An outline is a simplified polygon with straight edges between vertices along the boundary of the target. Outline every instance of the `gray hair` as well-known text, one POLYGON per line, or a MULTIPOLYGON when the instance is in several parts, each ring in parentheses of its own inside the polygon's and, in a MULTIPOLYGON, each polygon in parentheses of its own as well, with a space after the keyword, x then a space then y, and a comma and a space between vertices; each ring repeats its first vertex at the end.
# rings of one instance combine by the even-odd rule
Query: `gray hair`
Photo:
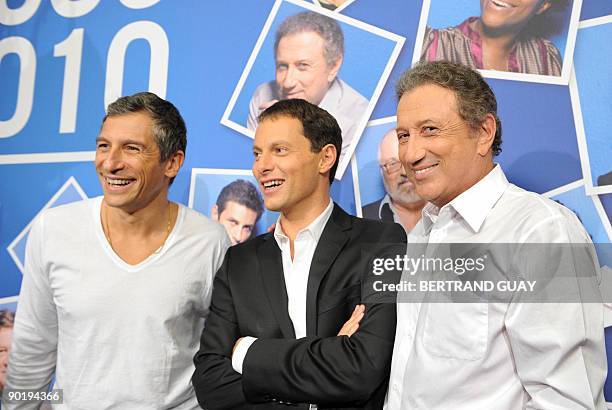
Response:
POLYGON ((167 160, 174 154, 179 151, 186 152, 187 138, 186 126, 184 121, 176 107, 171 103, 150 92, 143 92, 128 96, 121 97, 107 107, 107 113, 103 119, 102 123, 104 123, 108 117, 117 116, 140 112, 145 112, 149 114, 153 121, 153 134, 160 153, 160 161, 163 162, 167 160))
POLYGON ((466 66, 445 61, 436 61, 434 62, 421 62, 403 73, 396 86, 396 95, 399 100, 405 94, 423 85, 432 84, 440 86, 453 91, 456 97, 458 112, 461 118, 469 124, 472 129, 478 129, 484 121, 487 114, 492 114, 496 123, 496 131, 492 146, 492 151, 494 156, 501 154, 502 132, 501 122, 497 115, 497 103, 494 93, 480 74, 476 71, 466 66))
POLYGON ((324 54, 328 66, 333 66, 344 54, 344 38, 343 33, 338 23, 333 19, 318 13, 309 11, 307 12, 301 12, 290 16, 285 19, 278 28, 276 32, 274 47, 274 52, 276 56, 279 43, 282 38, 289 35, 305 32, 315 32, 325 41, 324 54))

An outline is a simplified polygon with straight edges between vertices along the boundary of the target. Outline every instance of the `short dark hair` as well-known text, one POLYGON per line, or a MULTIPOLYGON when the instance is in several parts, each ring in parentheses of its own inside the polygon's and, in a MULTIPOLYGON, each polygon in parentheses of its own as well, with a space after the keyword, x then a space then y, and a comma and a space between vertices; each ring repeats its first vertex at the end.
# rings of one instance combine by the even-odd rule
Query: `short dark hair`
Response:
POLYGON ((170 102, 159 97, 155 94, 150 92, 141 92, 133 95, 121 97, 112 103, 108 105, 107 112, 102 122, 103 124, 108 117, 124 115, 132 113, 143 112, 148 113, 153 121, 153 134, 160 153, 160 161, 163 162, 167 160, 174 154, 179 151, 186 153, 187 139, 187 133, 185 123, 177 108, 170 102))
POLYGON ((242 179, 238 179, 225 186, 221 191, 217 199, 216 204, 218 208, 218 214, 220 215, 224 210, 226 208, 227 202, 231 201, 244 206, 256 212, 257 216, 255 221, 259 220, 264 210, 263 200, 257 188, 251 183, 242 179))
POLYGON ((335 146, 337 154, 336 160, 330 170, 329 179, 331 185, 334 179, 341 153, 342 139, 342 135, 341 130, 335 118, 325 110, 302 99, 290 99, 279 101, 269 107, 260 114, 258 118, 258 123, 268 119, 276 119, 280 117, 289 117, 297 120, 301 123, 304 136, 310 141, 311 147, 311 151, 317 153, 326 145, 331 144, 335 146))
POLYGON ((14 324, 15 317, 15 313, 11 310, 3 309, 4 310, 0 310, 0 328, 13 328, 14 324))
POLYGON ((423 85, 432 84, 440 86, 453 91, 456 97, 458 112, 461 118, 469 124, 472 129, 478 129, 484 121, 487 114, 493 114, 496 124, 496 131, 492 146, 493 157, 502 152, 501 146, 502 140, 502 129, 501 122, 497 114, 497 103, 494 93, 480 74, 476 71, 466 66, 446 61, 435 61, 433 62, 419 62, 412 68, 403 73, 396 86, 396 93, 398 100, 405 94, 423 85))
POLYGON ((310 11, 306 12, 301 12, 286 18, 277 29, 275 37, 274 50, 276 56, 279 43, 282 38, 289 35, 305 32, 315 32, 325 41, 324 51, 324 55, 328 66, 333 66, 344 54, 344 36, 339 24, 333 19, 324 15, 315 12, 310 11))

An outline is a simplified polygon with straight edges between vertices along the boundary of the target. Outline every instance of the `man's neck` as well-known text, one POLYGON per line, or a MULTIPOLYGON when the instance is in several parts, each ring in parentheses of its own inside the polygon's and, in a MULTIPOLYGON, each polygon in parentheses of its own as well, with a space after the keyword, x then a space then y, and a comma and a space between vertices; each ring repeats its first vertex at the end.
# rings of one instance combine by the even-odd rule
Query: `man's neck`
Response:
POLYGON ((130 212, 116 207, 110 207, 104 203, 101 212, 102 225, 108 242, 118 256, 128 264, 135 265, 143 261, 152 254, 161 251, 175 223, 178 213, 178 207, 168 201, 165 191, 144 207, 134 212, 130 212))
POLYGON ((407 232, 413 229, 420 219, 422 214, 422 209, 426 202, 424 201, 420 201, 404 204, 398 203, 400 202, 395 202, 391 199, 390 201, 392 205, 394 210, 398 215, 401 224, 407 232))
POLYGON ((104 209, 105 222, 116 234, 144 237, 148 236, 153 232, 158 231, 160 226, 166 227, 167 223, 170 203, 165 195, 160 195, 144 207, 132 212, 116 207, 112 207, 103 202, 104 209))
POLYGON ((290 240, 292 244, 299 231, 311 224, 316 218, 322 214, 329 204, 330 200, 329 192, 325 192, 324 194, 311 197, 308 201, 299 205, 299 207, 295 207, 289 210, 285 210, 281 211, 280 221, 283 232, 290 240))
POLYGON ((482 50, 482 63, 484 69, 507 70, 508 68, 508 60, 512 49, 516 40, 516 33, 512 32, 497 33, 486 30, 479 19, 475 24, 477 31, 481 34, 482 50))

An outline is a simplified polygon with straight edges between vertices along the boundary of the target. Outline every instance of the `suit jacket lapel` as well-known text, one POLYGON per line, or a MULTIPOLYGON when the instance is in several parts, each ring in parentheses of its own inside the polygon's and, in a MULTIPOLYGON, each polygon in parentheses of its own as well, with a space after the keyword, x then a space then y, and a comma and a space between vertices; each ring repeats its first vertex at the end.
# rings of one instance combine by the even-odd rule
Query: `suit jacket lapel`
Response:
POLYGON ((284 277, 281 252, 272 235, 269 235, 261 245, 258 250, 258 257, 261 269, 260 274, 262 278, 269 302, 271 306, 277 321, 285 338, 295 338, 295 332, 288 311, 288 299, 284 277))
POLYGON ((318 302, 317 304, 319 286, 329 269, 331 265, 347 242, 349 238, 345 231, 350 229, 352 222, 350 218, 338 205, 334 204, 334 208, 331 216, 325 227, 319 240, 312 260, 308 279, 306 305, 306 318, 307 336, 315 336, 317 331, 318 302))

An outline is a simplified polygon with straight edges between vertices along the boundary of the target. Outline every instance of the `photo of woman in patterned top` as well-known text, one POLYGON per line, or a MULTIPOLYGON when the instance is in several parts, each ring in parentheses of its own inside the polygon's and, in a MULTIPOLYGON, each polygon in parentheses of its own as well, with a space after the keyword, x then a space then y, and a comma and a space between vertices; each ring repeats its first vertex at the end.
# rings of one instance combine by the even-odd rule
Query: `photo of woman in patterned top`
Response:
POLYGON ((479 17, 470 17, 457 26, 442 29, 426 28, 420 59, 428 61, 446 60, 463 64, 476 69, 493 70, 551 76, 560 76, 562 71, 562 57, 557 47, 548 38, 562 30, 563 16, 571 0, 480 0, 480 8, 481 12, 479 17))

